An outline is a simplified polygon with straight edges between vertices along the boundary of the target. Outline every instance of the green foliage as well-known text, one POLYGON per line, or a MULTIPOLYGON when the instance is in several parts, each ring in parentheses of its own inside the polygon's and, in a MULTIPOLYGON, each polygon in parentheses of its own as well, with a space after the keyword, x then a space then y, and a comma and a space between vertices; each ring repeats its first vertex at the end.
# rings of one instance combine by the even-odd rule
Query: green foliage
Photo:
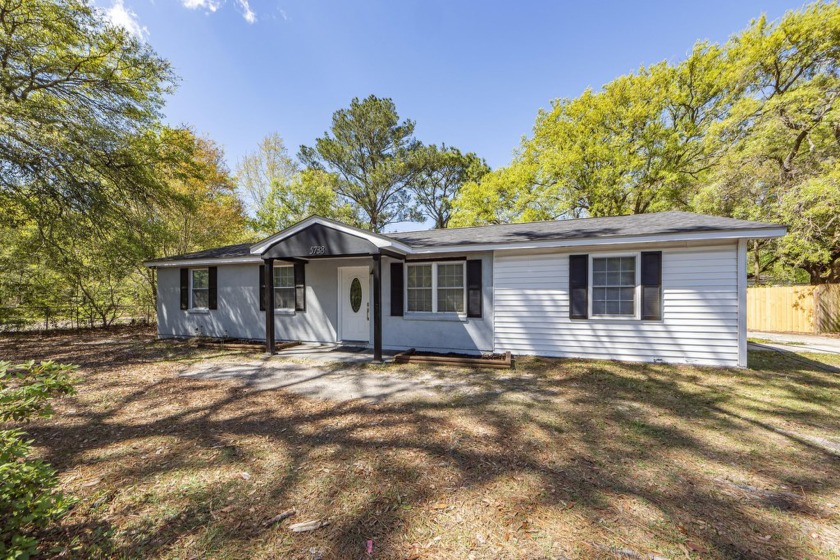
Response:
POLYGON ((136 143, 134 138, 157 125, 165 94, 171 90, 174 79, 168 63, 126 31, 108 24, 104 17, 85 0, 0 0, 0 121, 0 211, 3 217, 12 203, 33 218, 48 220, 72 210, 94 216, 113 210, 112 201, 137 201, 159 196, 162 187, 145 161, 154 155, 152 146, 136 143))
POLYGON ((490 171, 486 163, 474 153, 463 154, 458 148, 431 145, 422 148, 419 152, 420 173, 416 177, 411 186, 416 203, 423 215, 432 220, 435 228, 447 228, 452 214, 452 203, 465 183, 479 180, 490 171))
POLYGON ((310 216, 315 215, 340 220, 351 224, 355 222, 355 213, 349 204, 340 202, 337 192, 337 176, 326 172, 312 169, 307 169, 297 173, 289 182, 275 182, 271 187, 263 205, 257 210, 253 228, 266 234, 271 234, 290 226, 310 216))
POLYGON ((840 89, 840 5, 819 1, 771 23, 762 17, 722 46, 699 42, 686 59, 676 64, 659 63, 613 80, 597 92, 588 90, 575 99, 556 99, 549 110, 539 112, 532 136, 524 140, 512 164, 464 186, 454 204, 453 224, 464 225, 569 217, 615 215, 677 209, 685 209, 789 224, 791 233, 780 241, 753 241, 751 274, 758 281, 768 270, 776 274, 794 266, 807 273, 812 283, 840 281, 840 247, 835 219, 838 167, 840 160, 840 119, 836 102, 840 89))
MULTIPOLYGON (((58 482, 54 469, 42 461, 30 459, 31 442, 24 440, 25 433, 18 429, 2 429, 0 433, 0 518, 3 522, 0 526, 0 558, 28 558, 37 550, 37 540, 33 534, 37 529, 42 529, 61 516, 73 502, 55 490, 58 482)), ((0 361, 0 422, 10 421, 25 422, 35 416, 48 417, 54 414, 49 399, 73 393, 70 376, 75 367, 49 362, 30 362, 18 365, 0 361)))
MULTIPOLYGON (((0 308, 72 308, 72 317, 93 324, 110 325, 122 306, 154 308, 154 275, 141 265, 145 259, 242 241, 246 234, 245 214, 218 146, 186 129, 172 129, 162 126, 160 109, 175 80, 167 61, 123 29, 109 24, 103 13, 84 0, 0 0, 0 197, 0 308)), ((8 318, 11 322, 27 320, 27 311, 8 318)))
POLYGON ((333 113, 331 129, 322 137, 317 139, 314 147, 301 146, 299 156, 303 164, 313 170, 334 174, 335 188, 341 200, 352 204, 356 214, 356 221, 376 232, 381 232, 386 225, 395 222, 419 219, 419 213, 413 208, 409 187, 420 172, 421 166, 418 161, 421 145, 413 136, 415 123, 409 120, 400 121, 395 105, 391 99, 381 99, 371 95, 364 100, 352 99, 349 109, 342 109, 333 113))
MULTIPOLYGON (((290 185, 294 181, 300 170, 297 161, 290 155, 281 136, 276 132, 264 137, 255 151, 245 156, 239 164, 236 173, 236 179, 240 190, 246 203, 253 214, 269 211, 273 203, 268 199, 272 197, 272 189, 282 190, 284 186, 290 185)), ((258 227, 261 232, 270 234, 275 233, 276 229, 264 230, 258 227)))
POLYGON ((457 222, 463 225, 566 217, 619 215, 688 207, 688 188, 706 171, 711 155, 702 133, 719 113, 727 97, 716 84, 720 73, 710 71, 721 57, 716 47, 697 45, 688 63, 676 68, 662 63, 610 82, 599 93, 588 90, 578 98, 554 100, 551 110, 539 112, 532 139, 526 139, 512 165, 494 172, 464 190, 465 200, 456 204, 458 211, 457 222), (488 208, 475 209, 475 202, 483 199, 500 206, 490 206, 490 215, 481 216, 476 212, 487 212, 488 208))
MULTIPOLYGON (((237 195, 234 182, 225 165, 222 150, 211 141, 196 136, 190 129, 165 129, 134 141, 155 146, 155 157, 147 162, 166 189, 166 200, 128 202, 112 200, 108 218, 68 210, 59 218, 43 221, 29 216, 22 209, 13 223, 0 229, 0 238, 5 242, 0 248, 0 305, 37 309, 64 310, 83 324, 108 326, 127 308, 136 315, 153 310, 155 293, 154 274, 142 265, 144 260, 244 241, 247 234, 247 223, 243 206, 237 195)), ((26 318, 7 317, 9 323, 26 318)), ((34 318, 45 319, 40 311, 34 318)))
POLYGON ((256 151, 246 156, 240 164, 237 174, 240 189, 248 200, 255 218, 251 219, 251 227, 259 233, 266 236, 277 232, 312 215, 318 215, 351 223, 356 223, 355 213, 349 204, 340 200, 338 193, 338 177, 334 174, 318 169, 301 169, 295 160, 290 157, 282 139, 276 132, 262 140, 256 151))
POLYGON ((18 365, 13 365, 8 362, 0 361, 0 422, 13 421, 18 422, 27 421, 34 416, 48 417, 54 414, 48 399, 73 393, 71 374, 76 367, 50 362, 42 362, 37 364, 33 361, 18 365))

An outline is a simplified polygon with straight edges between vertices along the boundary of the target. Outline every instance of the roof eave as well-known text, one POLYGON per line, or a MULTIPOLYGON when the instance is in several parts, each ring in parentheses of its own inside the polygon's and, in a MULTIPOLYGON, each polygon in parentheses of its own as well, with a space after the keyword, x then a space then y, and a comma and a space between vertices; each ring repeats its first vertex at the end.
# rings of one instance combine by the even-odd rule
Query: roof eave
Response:
POLYGON ((156 260, 146 261, 142 264, 148 268, 162 268, 192 266, 200 266, 226 264, 239 264, 262 263, 262 259, 257 256, 246 256, 242 257, 226 257, 194 258, 192 259, 186 258, 167 260, 156 260))
POLYGON ((411 254, 451 253, 473 251, 519 250, 619 244, 673 242, 714 240, 763 239, 781 237, 787 233, 787 228, 783 226, 775 226, 770 228, 727 230, 638 235, 593 237, 573 239, 541 240, 501 243, 477 243, 461 244, 439 247, 414 247, 411 254))

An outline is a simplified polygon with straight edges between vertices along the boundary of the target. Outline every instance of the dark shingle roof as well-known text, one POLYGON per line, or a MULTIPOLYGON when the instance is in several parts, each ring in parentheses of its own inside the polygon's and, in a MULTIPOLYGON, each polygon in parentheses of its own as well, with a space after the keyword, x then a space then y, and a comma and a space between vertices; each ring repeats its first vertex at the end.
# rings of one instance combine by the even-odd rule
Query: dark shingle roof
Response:
POLYGON ((221 258, 233 258, 250 256, 250 249, 253 243, 243 243, 239 244, 231 245, 215 248, 179 255, 157 259, 153 259, 156 262, 183 260, 187 260, 221 258))
POLYGON ((611 217, 577 219, 458 228, 393 233, 388 236, 416 248, 442 247, 455 245, 488 244, 630 236, 638 236, 677 233, 748 230, 776 228, 780 225, 684 212, 663 212, 611 217))
MULTIPOLYGON (((401 242, 414 248, 446 247, 459 245, 500 244, 521 242, 567 240, 594 238, 659 235, 657 234, 773 229, 784 227, 774 224, 683 212, 663 212, 612 217, 560 220, 524 223, 390 233, 382 236, 401 242)), ((249 257, 252 243, 242 243, 159 259, 153 262, 203 259, 249 257)))

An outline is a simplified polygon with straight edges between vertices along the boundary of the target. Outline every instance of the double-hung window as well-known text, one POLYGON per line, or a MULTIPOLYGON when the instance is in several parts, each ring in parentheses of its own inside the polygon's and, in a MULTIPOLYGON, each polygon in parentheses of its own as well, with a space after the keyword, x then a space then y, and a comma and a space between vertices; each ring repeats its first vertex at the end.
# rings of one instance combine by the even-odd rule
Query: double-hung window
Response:
POLYGON ((294 266, 281 265, 274 268, 274 287, 275 309, 292 310, 295 308, 295 291, 294 266))
POLYGON ((592 257, 592 317, 636 317, 636 295, 637 277, 636 256, 612 256, 608 257, 592 257))
POLYGON ((407 311, 421 313, 456 313, 461 314, 465 312, 465 266, 463 262, 442 262, 437 263, 407 264, 407 276, 406 291, 407 311))
POLYGON ((209 270, 206 268, 195 268, 190 270, 190 285, 191 303, 190 308, 195 309, 208 309, 209 305, 209 270))

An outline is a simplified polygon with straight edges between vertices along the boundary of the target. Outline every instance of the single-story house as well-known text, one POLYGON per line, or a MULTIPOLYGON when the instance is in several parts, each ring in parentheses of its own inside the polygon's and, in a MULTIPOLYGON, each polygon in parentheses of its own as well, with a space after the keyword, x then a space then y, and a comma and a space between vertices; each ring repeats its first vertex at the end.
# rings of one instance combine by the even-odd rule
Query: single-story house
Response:
POLYGON ((747 240, 784 236, 785 226, 681 212, 661 213, 377 234, 315 215, 257 243, 228 246, 146 262, 157 270, 157 312, 159 337, 211 336, 265 341, 268 352, 273 353, 276 340, 372 346, 375 359, 381 359, 383 349, 470 353, 510 352, 514 354, 734 366, 746 366, 746 334, 747 240))

